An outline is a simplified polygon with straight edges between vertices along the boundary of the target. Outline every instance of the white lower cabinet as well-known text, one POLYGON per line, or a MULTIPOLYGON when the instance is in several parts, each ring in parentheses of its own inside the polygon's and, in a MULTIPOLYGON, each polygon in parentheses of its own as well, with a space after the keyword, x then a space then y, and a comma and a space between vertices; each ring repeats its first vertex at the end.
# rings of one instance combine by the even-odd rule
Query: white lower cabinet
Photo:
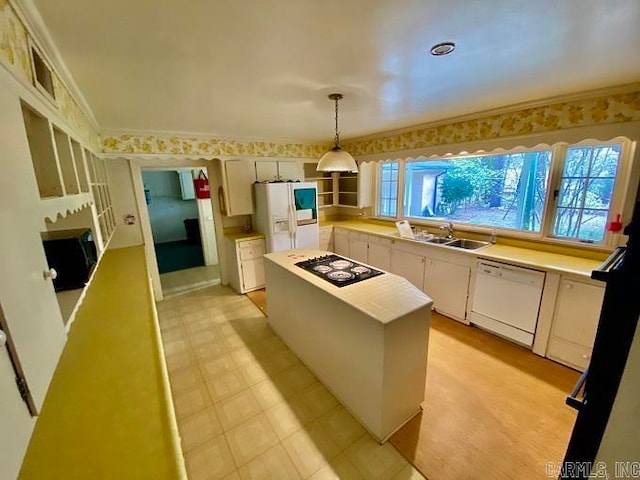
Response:
POLYGON ((466 313, 471 269, 470 267, 436 259, 427 258, 426 263, 424 281, 424 290, 434 301, 434 309, 440 313, 466 323, 466 313))
POLYGON ((367 263, 375 267, 386 271, 390 271, 391 257, 391 250, 392 240, 370 235, 368 239, 368 258, 367 263))
POLYGON ((349 258, 358 261, 356 262, 368 263, 368 235, 363 233, 353 232, 349 232, 349 258))
POLYGON ((547 350, 547 357, 583 371, 588 365, 599 319, 604 293, 604 286, 570 278, 563 277, 560 282, 547 350))
POLYGON ((334 250, 336 254, 343 256, 349 257, 349 240, 348 231, 344 229, 339 229, 335 228, 334 231, 334 250))
POLYGON ((397 242, 391 250, 390 268, 390 272, 402 276, 411 282, 419 289, 423 290, 423 286, 425 271, 425 257, 419 253, 409 250, 408 247, 400 247, 397 242))
POLYGON ((263 256, 265 252, 265 244, 264 239, 248 239, 246 240, 229 240, 228 247, 228 253, 231 260, 230 269, 230 283, 233 289, 239 293, 244 293, 265 287, 264 263, 263 256))

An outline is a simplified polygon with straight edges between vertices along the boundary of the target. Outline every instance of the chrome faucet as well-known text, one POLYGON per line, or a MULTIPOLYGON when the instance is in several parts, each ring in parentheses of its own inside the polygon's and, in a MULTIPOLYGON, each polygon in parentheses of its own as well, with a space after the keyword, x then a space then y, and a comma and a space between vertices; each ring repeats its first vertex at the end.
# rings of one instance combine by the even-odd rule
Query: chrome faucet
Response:
POLYGON ((453 226, 452 222, 448 222, 448 223, 439 227, 440 230, 447 231, 447 235, 443 238, 449 239, 453 239, 453 226))

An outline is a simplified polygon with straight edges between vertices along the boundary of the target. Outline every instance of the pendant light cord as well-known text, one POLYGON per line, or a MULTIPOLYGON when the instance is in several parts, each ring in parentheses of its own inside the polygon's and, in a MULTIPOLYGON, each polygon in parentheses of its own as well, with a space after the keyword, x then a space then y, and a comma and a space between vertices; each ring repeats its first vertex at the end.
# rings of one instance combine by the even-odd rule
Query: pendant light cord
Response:
POLYGON ((335 98, 335 143, 334 147, 339 149, 339 140, 338 121, 338 106, 339 98, 335 98))

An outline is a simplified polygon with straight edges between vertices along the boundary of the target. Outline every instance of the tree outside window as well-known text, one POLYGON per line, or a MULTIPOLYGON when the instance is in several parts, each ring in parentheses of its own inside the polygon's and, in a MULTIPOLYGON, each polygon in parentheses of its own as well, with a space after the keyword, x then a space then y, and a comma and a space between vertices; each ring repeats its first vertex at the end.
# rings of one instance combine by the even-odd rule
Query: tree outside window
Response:
POLYGON ((571 238, 586 242, 603 242, 621 151, 621 145, 599 145, 601 146, 573 147, 567 149, 559 190, 556 192, 557 202, 553 225, 553 236, 571 238))
POLYGON ((538 151, 481 156, 471 156, 415 162, 408 162, 405 166, 405 216, 473 224, 501 228, 540 232, 545 199, 548 187, 551 161, 551 150, 538 151))

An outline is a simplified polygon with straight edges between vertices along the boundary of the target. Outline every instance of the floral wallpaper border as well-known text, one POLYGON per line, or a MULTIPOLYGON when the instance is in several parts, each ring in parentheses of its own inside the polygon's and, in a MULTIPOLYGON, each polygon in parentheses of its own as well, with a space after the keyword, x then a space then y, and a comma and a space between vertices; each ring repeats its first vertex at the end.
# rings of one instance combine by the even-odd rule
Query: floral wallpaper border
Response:
MULTIPOLYGON (((575 101, 563 102, 511 112, 485 116, 476 119, 423 128, 393 135, 382 134, 373 138, 343 142, 343 148, 355 156, 383 153, 503 137, 561 130, 575 127, 640 121, 640 91, 611 95, 575 101)), ((330 146, 326 144, 320 145, 288 144, 271 142, 241 142, 230 139, 226 140, 175 136, 163 136, 132 134, 117 135, 103 138, 103 152, 129 154, 175 154, 182 155, 223 156, 246 155, 266 157, 282 157, 319 158, 330 146)))
MULTIPOLYGON (((31 68, 29 45, 29 32, 16 13, 8 0, 0 0, 0 61, 12 66, 17 73, 28 85, 33 85, 33 76, 31 68)), ((60 116, 68 125, 76 135, 93 148, 99 149, 98 133, 84 114, 71 94, 64 85, 57 73, 53 71, 53 77, 54 91, 60 116)))
POLYGON ((126 134, 115 136, 106 136, 103 140, 103 153, 141 154, 161 154, 215 156, 239 156, 276 157, 318 158, 328 149, 328 145, 295 144, 260 141, 237 141, 232 139, 204 138, 189 137, 126 134))

